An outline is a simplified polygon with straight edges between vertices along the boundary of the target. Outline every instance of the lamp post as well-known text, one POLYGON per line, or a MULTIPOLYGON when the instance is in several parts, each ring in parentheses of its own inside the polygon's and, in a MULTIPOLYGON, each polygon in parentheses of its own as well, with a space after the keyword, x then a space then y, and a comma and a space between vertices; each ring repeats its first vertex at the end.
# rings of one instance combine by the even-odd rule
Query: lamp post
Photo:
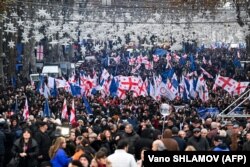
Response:
POLYGON ((160 107, 160 112, 163 117, 163 121, 162 136, 163 136, 165 125, 165 121, 167 116, 171 114, 170 108, 172 107, 170 105, 166 103, 162 103, 160 107))

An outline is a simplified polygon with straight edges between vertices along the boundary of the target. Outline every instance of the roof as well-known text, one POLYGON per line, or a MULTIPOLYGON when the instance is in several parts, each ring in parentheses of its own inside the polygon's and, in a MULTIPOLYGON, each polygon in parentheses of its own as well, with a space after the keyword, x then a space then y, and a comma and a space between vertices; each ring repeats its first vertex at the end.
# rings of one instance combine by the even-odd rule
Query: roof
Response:
POLYGON ((57 66, 44 66, 42 72, 43 73, 59 73, 59 67, 57 66))

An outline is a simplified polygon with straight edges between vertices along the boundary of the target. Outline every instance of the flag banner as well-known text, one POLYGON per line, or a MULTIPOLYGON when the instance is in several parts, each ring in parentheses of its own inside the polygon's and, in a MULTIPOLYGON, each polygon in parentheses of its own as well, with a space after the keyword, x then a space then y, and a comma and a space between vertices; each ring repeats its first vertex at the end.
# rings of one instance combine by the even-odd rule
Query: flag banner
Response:
POLYGON ((68 119, 68 115, 67 104, 66 99, 65 97, 63 104, 63 106, 61 116, 62 119, 68 119))
POLYGON ((237 82, 234 86, 233 95, 241 95, 244 91, 245 93, 245 91, 247 88, 249 84, 249 82, 237 82))
POLYGON ((54 97, 58 96, 58 93, 56 81, 54 78, 54 86, 51 90, 51 96, 54 97))
POLYGON ((74 100, 72 100, 72 102, 70 114, 70 121, 71 125, 75 123, 76 121, 76 114, 75 109, 74 100))
POLYGON ((93 112, 90 105, 89 104, 89 103, 85 96, 83 94, 82 101, 84 103, 87 113, 87 114, 92 115, 93 115, 93 112))
POLYGON ((23 113, 24 120, 27 120, 29 117, 29 109, 27 97, 25 99, 25 104, 24 108, 23 113))
POLYGON ((229 93, 230 93, 235 90, 235 86, 237 83, 238 82, 233 79, 228 77, 226 77, 218 76, 215 81, 215 83, 216 85, 221 87, 223 89, 229 93))
POLYGON ((206 119, 208 117, 213 117, 213 118, 217 116, 219 113, 219 109, 215 107, 207 108, 206 108, 200 107, 202 108, 198 108, 198 113, 201 118, 206 119))
POLYGON ((51 117, 51 112, 49 106, 48 100, 46 97, 45 101, 44 108, 43 116, 46 117, 51 117))
POLYGON ((38 61, 42 61, 44 56, 43 53, 44 55, 43 46, 44 45, 38 45, 36 51, 36 57, 38 61))

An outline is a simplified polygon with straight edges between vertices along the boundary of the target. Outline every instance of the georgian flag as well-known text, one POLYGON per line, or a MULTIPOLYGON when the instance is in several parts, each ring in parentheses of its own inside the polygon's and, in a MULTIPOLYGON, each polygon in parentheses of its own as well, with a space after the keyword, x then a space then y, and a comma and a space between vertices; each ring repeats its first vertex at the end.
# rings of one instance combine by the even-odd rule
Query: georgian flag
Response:
POLYGON ((234 86, 233 96, 234 95, 239 95, 243 93, 243 91, 244 93, 247 88, 249 84, 249 82, 237 82, 234 86))
POLYGON ((215 82, 216 85, 222 87, 222 89, 226 90, 228 93, 233 93, 231 92, 235 90, 235 86, 237 83, 238 82, 233 79, 228 77, 223 77, 219 75, 216 79, 215 82))
POLYGON ((27 120, 29 117, 29 109, 27 97, 26 96, 24 110, 23 109, 23 114, 24 120, 27 120))
POLYGON ((61 116, 62 119, 68 119, 68 115, 67 108, 66 98, 65 97, 63 104, 63 106, 61 116))
POLYGON ((75 108, 74 101, 73 99, 71 108, 70 121, 71 125, 72 124, 76 122, 76 117, 75 108))
POLYGON ((122 89, 122 87, 119 87, 117 91, 117 95, 120 99, 124 100, 122 99, 126 99, 126 90, 122 89))
POLYGON ((132 90, 136 90, 138 87, 138 83, 139 85, 140 79, 138 77, 130 76, 121 76, 119 79, 120 83, 119 81, 120 86, 122 86, 124 90, 130 90, 128 91, 132 90))
POLYGON ((37 45, 36 57, 37 55, 37 60, 43 60, 43 51, 44 53, 43 49, 43 45, 39 45, 38 47, 37 45))

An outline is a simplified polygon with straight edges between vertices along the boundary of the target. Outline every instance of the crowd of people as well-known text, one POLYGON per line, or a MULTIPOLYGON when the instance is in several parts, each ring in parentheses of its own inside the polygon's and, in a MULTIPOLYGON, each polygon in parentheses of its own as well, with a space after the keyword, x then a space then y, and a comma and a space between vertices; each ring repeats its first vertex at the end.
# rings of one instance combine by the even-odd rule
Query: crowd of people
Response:
MULTIPOLYGON (((214 116, 200 117, 197 108, 202 106, 209 107, 217 107, 221 112, 235 100, 238 96, 232 96, 223 89, 219 89, 215 92, 211 89, 215 80, 206 78, 209 89, 209 101, 204 103, 198 98, 192 98, 186 101, 178 97, 171 101, 166 97, 156 100, 149 96, 141 96, 135 97, 128 90, 126 99, 120 99, 116 96, 104 96, 99 92, 87 97, 94 114, 88 114, 85 103, 83 103, 81 97, 74 96, 63 89, 59 89, 57 97, 49 97, 48 101, 52 117, 44 117, 43 113, 45 106, 45 97, 41 94, 28 82, 19 80, 15 87, 11 86, 0 89, 0 166, 11 165, 13 157, 18 157, 18 166, 25 166, 29 167, 44 166, 62 167, 66 166, 75 167, 126 167, 143 166, 144 152, 149 150, 158 151, 250 151, 250 118, 232 118, 224 119, 214 116), (61 119, 63 104, 65 98, 68 103, 67 110, 70 115, 71 102, 74 98, 76 114, 76 122, 69 124, 69 119, 61 119), (164 122, 160 109, 161 103, 168 103, 171 107, 171 113, 164 122), (29 117, 25 120, 23 116, 26 96, 29 106, 29 117), (174 106, 183 106, 178 109, 174 106)), ((218 74, 233 78, 238 81, 249 81, 249 63, 241 67, 234 64, 235 50, 230 50, 223 48, 201 50, 195 62, 215 77, 218 74), (205 63, 203 58, 210 62, 205 63)), ((93 68, 99 77, 104 66, 112 75, 132 75, 127 56, 127 51, 124 47, 124 52, 121 49, 119 62, 112 60, 107 64, 102 59, 106 59, 104 51, 95 55, 95 60, 86 61, 77 69, 76 76, 83 72, 92 76, 93 68)), ((147 69, 142 66, 135 75, 139 75, 143 79, 147 78, 152 79, 153 74, 161 74, 166 69, 167 59, 161 56, 159 61, 155 62, 153 69, 147 69)), ((170 62, 178 78, 187 73, 191 63, 181 64, 174 61, 170 62)), ((248 100, 242 105, 245 113, 250 113, 250 101, 248 100)), ((244 50, 239 50, 241 59, 246 61, 247 55, 244 50)), ((154 50, 148 52, 148 60, 153 59, 154 50)))

